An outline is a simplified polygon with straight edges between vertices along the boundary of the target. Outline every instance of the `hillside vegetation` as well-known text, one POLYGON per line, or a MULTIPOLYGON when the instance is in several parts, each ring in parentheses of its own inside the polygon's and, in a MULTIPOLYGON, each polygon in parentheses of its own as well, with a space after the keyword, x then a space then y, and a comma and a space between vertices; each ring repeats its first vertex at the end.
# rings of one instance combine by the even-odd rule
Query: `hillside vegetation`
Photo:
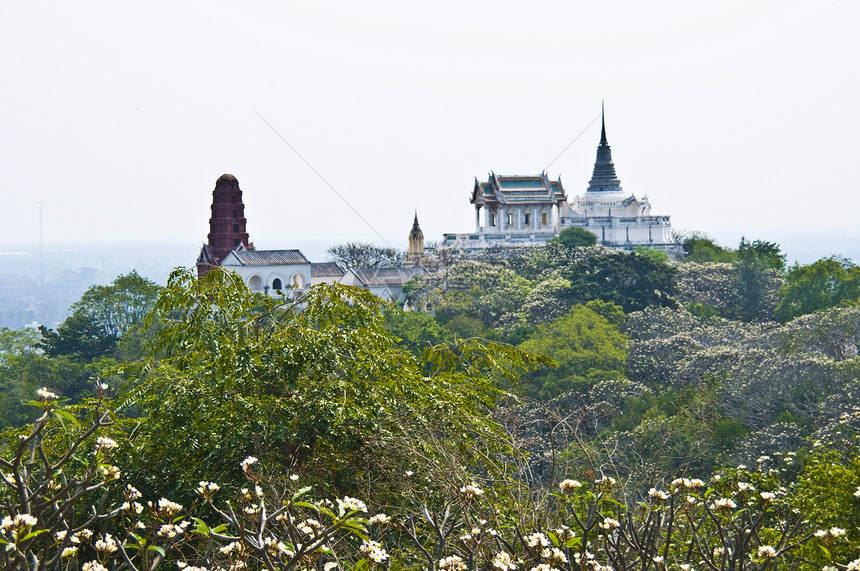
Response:
POLYGON ((480 259, 461 260, 440 250, 428 276, 408 286, 406 313, 352 287, 319 285, 297 301, 253 294, 233 275, 214 270, 203 280, 177 270, 163 289, 133 273, 86 292, 57 330, 0 330, 0 417, 6 429, 0 469, 1 569, 297 569, 367 571, 372 567, 438 570, 554 571, 586 569, 860 569, 860 386, 860 267, 835 257, 786 268, 778 245, 755 240, 727 250, 703 236, 689 237, 680 262, 648 249, 628 254, 563 239, 535 249, 489 251, 480 259))

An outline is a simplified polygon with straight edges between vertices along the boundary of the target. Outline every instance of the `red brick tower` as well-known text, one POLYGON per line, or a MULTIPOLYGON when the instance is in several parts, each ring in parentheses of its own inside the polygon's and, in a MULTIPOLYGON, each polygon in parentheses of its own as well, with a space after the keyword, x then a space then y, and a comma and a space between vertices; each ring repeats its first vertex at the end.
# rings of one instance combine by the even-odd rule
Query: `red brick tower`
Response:
POLYGON ((230 251, 238 249, 254 250, 253 243, 249 242, 249 235, 246 230, 246 221, 241 191, 237 178, 230 174, 224 174, 217 180, 213 193, 213 199, 211 208, 210 229, 208 236, 208 243, 204 245, 197 261, 198 275, 201 277, 206 274, 209 268, 218 265, 230 251))

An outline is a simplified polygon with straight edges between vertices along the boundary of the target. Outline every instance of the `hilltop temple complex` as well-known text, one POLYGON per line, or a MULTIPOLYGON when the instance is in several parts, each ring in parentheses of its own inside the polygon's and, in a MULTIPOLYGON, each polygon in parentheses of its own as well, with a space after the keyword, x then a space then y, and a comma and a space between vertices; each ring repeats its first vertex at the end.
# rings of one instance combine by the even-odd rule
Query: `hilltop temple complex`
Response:
MULTIPOLYGON (((495 247, 538 246, 557 236, 566 228, 582 228, 596 235, 598 244, 627 251, 646 247, 680 254, 681 246, 673 239, 669 216, 651 214, 651 205, 646 195, 640 198, 623 190, 614 166, 603 120, 592 177, 584 194, 569 200, 560 178, 552 181, 545 172, 531 176, 503 176, 491 172, 486 182, 475 180, 469 201, 475 207, 475 232, 467 234, 445 234, 441 246, 455 250, 466 255, 495 247)), ((202 246, 197 262, 198 275, 202 277, 213 267, 222 266, 238 273, 252 291, 276 295, 300 296, 312 285, 327 282, 338 282, 363 288, 386 300, 403 301, 403 285, 413 278, 427 273, 424 267, 431 252, 424 247, 424 238, 416 212, 410 233, 403 267, 343 268, 334 262, 312 263, 298 249, 276 250, 257 250, 249 240, 241 191, 237 178, 225 173, 217 181, 213 191, 208 242, 202 246)))
POLYGON ((651 214, 651 204, 647 197, 638 198, 633 194, 625 194, 616 172, 607 138, 604 118, 592 176, 585 194, 569 201, 560 178, 552 181, 546 173, 530 176, 503 176, 491 172, 486 182, 475 180, 470 200, 475 209, 475 232, 466 234, 444 234, 442 246, 465 251, 472 251, 495 247, 541 245, 568 227, 580 227, 596 235, 599 245, 630 251, 638 247, 646 247, 674 253, 680 251, 680 245, 673 239, 669 216, 651 214))
POLYGON ((416 214, 410 238, 410 251, 406 258, 408 267, 386 268, 355 268, 345 269, 333 262, 311 263, 299 249, 257 250, 249 240, 241 190, 236 176, 225 174, 217 179, 213 192, 208 240, 202 247, 196 263, 199 278, 216 266, 236 272, 252 291, 274 296, 300 297, 311 286, 322 283, 340 283, 366 289, 384 301, 403 301, 403 286, 414 277, 427 273, 423 266, 423 237, 416 214))

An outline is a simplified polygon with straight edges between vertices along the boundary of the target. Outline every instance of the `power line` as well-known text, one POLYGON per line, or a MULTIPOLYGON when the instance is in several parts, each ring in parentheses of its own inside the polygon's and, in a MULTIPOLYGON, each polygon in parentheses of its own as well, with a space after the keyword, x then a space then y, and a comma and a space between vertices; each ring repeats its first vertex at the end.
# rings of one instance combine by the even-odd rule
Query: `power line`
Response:
POLYGON ((323 183, 327 186, 372 230, 387 246, 392 247, 388 242, 346 199, 343 195, 342 195, 324 178, 320 172, 311 165, 299 152, 296 148, 292 145, 258 112, 252 108, 255 113, 305 164, 311 169, 323 183))
POLYGON ((602 113, 596 115, 594 119, 567 145, 543 170, 545 172, 583 135, 602 115, 602 113))

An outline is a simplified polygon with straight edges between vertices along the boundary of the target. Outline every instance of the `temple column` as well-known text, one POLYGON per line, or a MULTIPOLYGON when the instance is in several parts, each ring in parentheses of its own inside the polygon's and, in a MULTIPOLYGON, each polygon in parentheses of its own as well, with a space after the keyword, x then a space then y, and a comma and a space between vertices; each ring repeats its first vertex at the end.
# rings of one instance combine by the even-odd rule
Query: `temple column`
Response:
POLYGON ((480 220, 481 205, 476 205, 475 214, 475 225, 476 223, 475 231, 476 233, 480 233, 481 229, 480 220))

